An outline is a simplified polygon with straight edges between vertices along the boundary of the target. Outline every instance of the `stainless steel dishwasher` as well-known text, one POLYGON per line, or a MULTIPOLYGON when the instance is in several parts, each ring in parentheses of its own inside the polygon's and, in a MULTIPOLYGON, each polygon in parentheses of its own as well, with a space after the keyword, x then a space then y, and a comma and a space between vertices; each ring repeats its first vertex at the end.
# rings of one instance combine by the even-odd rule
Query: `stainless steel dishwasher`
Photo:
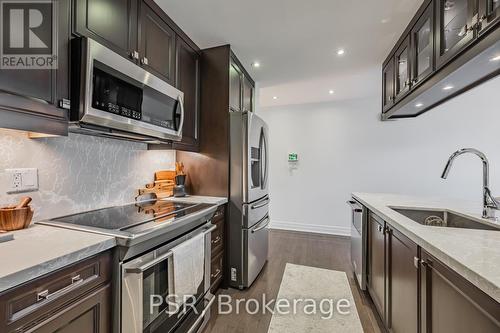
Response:
POLYGON ((351 220, 351 262, 354 274, 361 290, 366 290, 366 284, 367 266, 366 262, 367 254, 367 221, 368 209, 354 199, 352 199, 346 202, 351 206, 352 213, 351 220))

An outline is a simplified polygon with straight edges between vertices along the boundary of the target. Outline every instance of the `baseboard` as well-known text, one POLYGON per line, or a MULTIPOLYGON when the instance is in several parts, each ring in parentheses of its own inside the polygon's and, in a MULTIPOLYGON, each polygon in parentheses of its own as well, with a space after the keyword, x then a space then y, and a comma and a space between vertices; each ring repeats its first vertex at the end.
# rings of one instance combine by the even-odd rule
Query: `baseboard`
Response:
POLYGON ((306 232, 325 234, 335 235, 342 236, 350 236, 350 227, 331 226, 311 224, 305 224, 301 223, 271 220, 269 227, 271 229, 276 229, 306 232))

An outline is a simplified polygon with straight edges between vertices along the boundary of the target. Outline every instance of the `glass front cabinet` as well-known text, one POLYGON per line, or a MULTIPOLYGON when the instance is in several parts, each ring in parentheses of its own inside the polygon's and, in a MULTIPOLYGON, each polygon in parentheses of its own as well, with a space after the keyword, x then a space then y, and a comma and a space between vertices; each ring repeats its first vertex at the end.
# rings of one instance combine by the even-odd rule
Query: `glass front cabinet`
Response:
POLYGON ((478 0, 437 0, 436 27, 437 31, 436 38, 436 63, 438 68, 444 65, 469 44, 475 37, 475 26, 478 21, 478 0))
POLYGON ((484 33, 497 24, 500 20, 500 0, 479 0, 479 22, 478 26, 479 34, 483 34, 484 33))
POLYGON ((411 80, 412 88, 417 85, 429 76, 434 70, 434 8, 431 2, 427 7, 422 15, 412 28, 410 37, 411 41, 411 57, 412 61, 411 80))

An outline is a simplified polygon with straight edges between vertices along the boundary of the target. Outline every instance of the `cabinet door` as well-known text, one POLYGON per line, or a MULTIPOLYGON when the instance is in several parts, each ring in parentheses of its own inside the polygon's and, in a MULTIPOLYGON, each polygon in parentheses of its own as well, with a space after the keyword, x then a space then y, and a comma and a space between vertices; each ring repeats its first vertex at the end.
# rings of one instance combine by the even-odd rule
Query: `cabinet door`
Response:
POLYGON ((238 66, 232 62, 230 64, 229 74, 230 84, 229 90, 230 98, 230 103, 229 103, 231 111, 242 111, 242 73, 238 66))
POLYGON ((418 246, 402 234, 390 226, 387 230, 387 246, 388 250, 387 267, 388 294, 387 307, 387 326, 391 332, 400 333, 418 333, 418 281, 419 275, 418 266, 418 246))
POLYGON ((395 97, 396 101, 404 97, 409 91, 411 82, 410 81, 410 73, 411 69, 410 64, 410 40, 409 35, 403 42, 398 49, 395 54, 395 82, 394 86, 395 92, 395 97))
POLYGON ((140 6, 140 19, 139 26, 140 36, 139 45, 140 61, 141 65, 154 74, 173 85, 175 84, 174 76, 175 54, 175 32, 165 22, 162 18, 158 15, 143 1, 140 6))
POLYGON ((386 112, 394 103, 394 60, 391 56, 391 59, 387 65, 383 69, 382 76, 382 85, 383 89, 382 93, 383 97, 382 99, 383 107, 383 112, 386 112))
POLYGON ((411 73, 412 79, 412 88, 421 82, 433 73, 434 67, 434 9, 432 1, 411 30, 411 60, 412 69, 411 73))
POLYGON ((498 24, 500 21, 500 0, 479 0, 479 26, 478 24, 479 33, 482 34, 498 24))
POLYGON ((50 318, 36 327, 32 332, 39 333, 50 333, 54 332, 65 333, 106 333, 111 332, 111 312, 110 295, 111 289, 109 284, 107 286, 83 298, 75 303, 68 306, 62 311, 53 317, 50 318))
POLYGON ((56 16, 58 30, 57 34, 58 40, 52 44, 58 47, 57 54, 57 70, 43 69, 0 69, 0 90, 22 96, 31 98, 57 106, 58 99, 64 98, 68 98, 69 94, 68 88, 69 82, 68 68, 70 25, 70 9, 69 1, 60 1, 54 0, 53 2, 57 7, 58 18, 56 16))
POLYGON ((128 57, 135 61, 134 55, 134 51, 137 51, 137 0, 75 0, 75 33, 89 37, 104 45, 125 57, 128 57))
POLYGON ((422 250, 421 256, 422 260, 422 332, 429 333, 467 333, 474 332, 489 333, 500 332, 500 304, 478 289, 469 282, 422 250))
POLYGON ((371 214, 369 220, 369 230, 368 247, 369 251, 368 266, 368 284, 367 284, 369 293, 383 321, 385 322, 385 282, 386 278, 385 271, 385 237, 384 222, 377 220, 377 218, 371 214))
POLYGON ((174 144, 174 149, 196 151, 199 149, 199 128, 200 106, 200 87, 199 54, 194 50, 178 36, 176 43, 176 61, 177 65, 176 84, 177 88, 184 93, 184 122, 182 134, 182 141, 174 144))
POLYGON ((478 7, 477 0, 439 0, 435 2, 437 6, 436 25, 436 65, 439 68, 445 64, 466 47, 475 37, 473 18, 475 16, 477 19, 478 7))
POLYGON ((244 77, 243 82, 243 111, 245 111, 252 112, 254 107, 254 87, 251 81, 246 77, 244 77))

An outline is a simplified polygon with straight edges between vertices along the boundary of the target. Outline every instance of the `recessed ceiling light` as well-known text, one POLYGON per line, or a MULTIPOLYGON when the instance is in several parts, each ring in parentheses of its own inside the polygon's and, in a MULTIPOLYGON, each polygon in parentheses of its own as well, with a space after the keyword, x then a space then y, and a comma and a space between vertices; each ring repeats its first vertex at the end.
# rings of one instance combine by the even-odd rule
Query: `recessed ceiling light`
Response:
POLYGON ((454 89, 454 86, 450 85, 447 85, 443 87, 443 91, 444 89, 445 91, 454 89))
POLYGON ((423 106, 425 104, 421 103, 417 103, 416 105, 415 103, 415 107, 419 108, 423 106))
POLYGON ((327 92, 331 95, 334 94, 334 90, 329 90, 329 92, 327 92))
POLYGON ((260 67, 260 63, 256 61, 257 62, 254 62, 250 65, 255 68, 259 68, 260 67))
POLYGON ((272 100, 277 100, 279 98, 276 96, 271 97, 274 99, 272 100))
POLYGON ((384 24, 388 23, 390 20, 391 19, 385 18, 381 20, 381 23, 384 24))
POLYGON ((490 59, 490 61, 493 61, 491 62, 496 61, 500 61, 500 55, 499 55, 497 56, 496 56, 490 59))
POLYGON ((337 55, 342 56, 340 55, 344 55, 345 51, 344 49, 340 49, 337 51, 337 55))

